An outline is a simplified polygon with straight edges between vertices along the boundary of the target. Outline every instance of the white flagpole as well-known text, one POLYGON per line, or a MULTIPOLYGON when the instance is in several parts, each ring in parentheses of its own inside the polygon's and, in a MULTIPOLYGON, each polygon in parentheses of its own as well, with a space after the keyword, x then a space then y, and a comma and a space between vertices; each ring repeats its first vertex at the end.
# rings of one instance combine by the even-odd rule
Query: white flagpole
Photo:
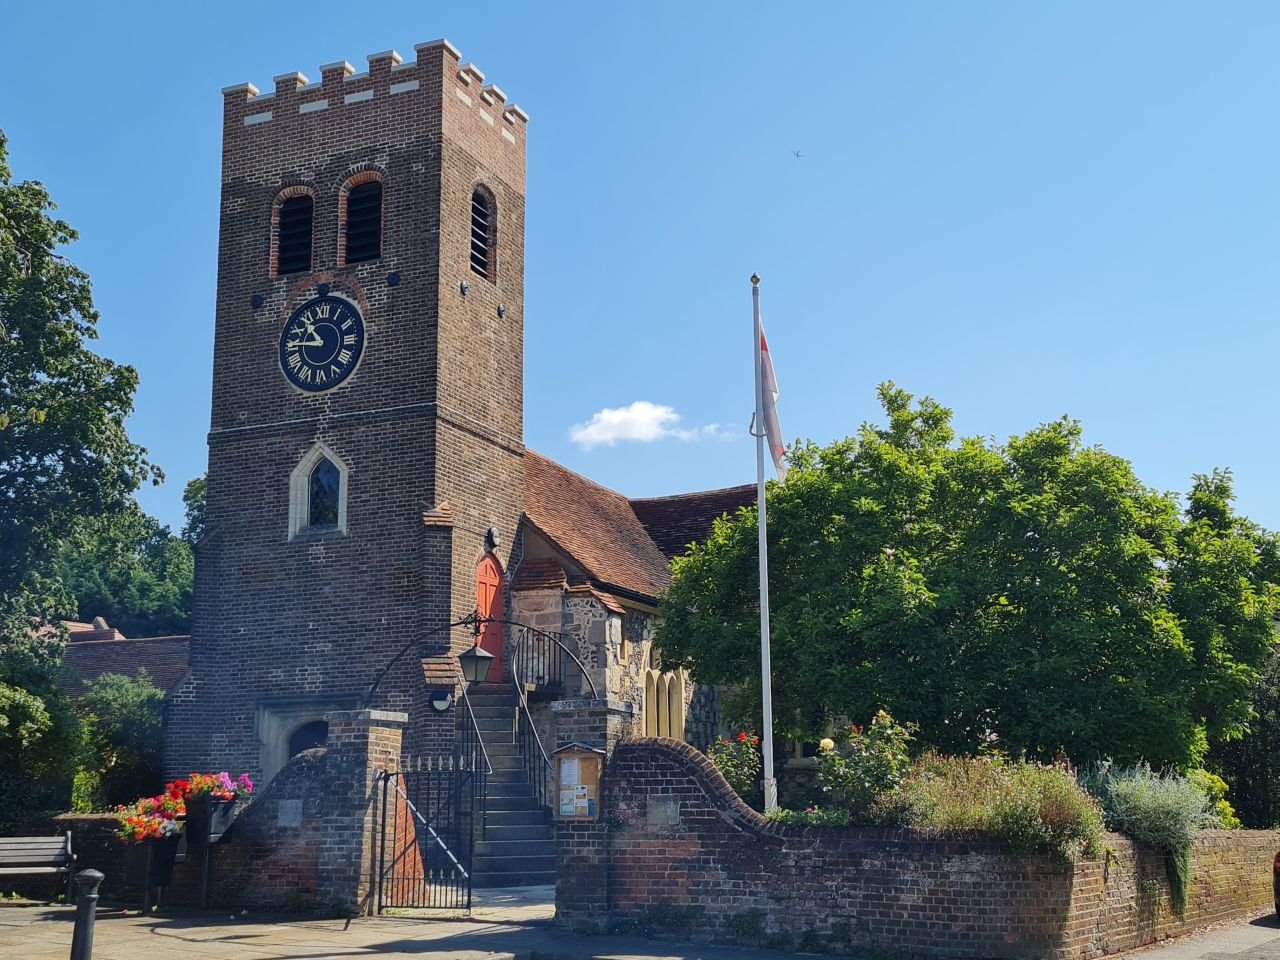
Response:
POLYGON ((777 782, 774 775, 773 729, 771 693, 770 619, 769 610, 767 545, 767 526, 764 465, 766 431, 764 427, 762 359, 762 329, 759 300, 759 277, 754 273, 751 278, 753 289, 754 347, 755 371, 755 412, 752 432, 756 438, 759 574, 760 603, 761 668, 763 707, 762 724, 763 781, 765 813, 777 809, 777 782))

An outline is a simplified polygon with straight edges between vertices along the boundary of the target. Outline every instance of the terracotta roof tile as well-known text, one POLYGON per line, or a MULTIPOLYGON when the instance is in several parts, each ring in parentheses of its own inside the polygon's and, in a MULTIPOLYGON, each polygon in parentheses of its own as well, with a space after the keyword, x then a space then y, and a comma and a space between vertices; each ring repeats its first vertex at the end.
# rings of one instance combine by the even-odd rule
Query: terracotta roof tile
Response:
POLYGON ((69 696, 81 696, 88 682, 108 673, 136 676, 140 668, 145 668, 156 686, 168 696, 176 689, 188 672, 190 636, 171 636, 137 639, 77 640, 66 645, 63 660, 63 669, 60 684, 69 696))
POLYGON ((646 598, 655 598, 666 586, 670 579, 668 560, 656 546, 636 516, 627 497, 594 483, 533 451, 525 451, 524 509, 528 518, 539 531, 584 569, 592 580, 602 585, 646 598))
POLYGON ((539 559, 537 560, 525 560, 520 565, 511 586, 512 591, 523 591, 562 588, 568 586, 568 578, 561 564, 556 559, 539 559))
POLYGON ((655 498, 634 499, 630 501, 633 511, 659 549, 669 558, 683 554, 690 543, 704 541, 710 533, 713 520, 725 514, 734 515, 740 507, 753 505, 756 500, 756 486, 750 484, 734 487, 655 498))

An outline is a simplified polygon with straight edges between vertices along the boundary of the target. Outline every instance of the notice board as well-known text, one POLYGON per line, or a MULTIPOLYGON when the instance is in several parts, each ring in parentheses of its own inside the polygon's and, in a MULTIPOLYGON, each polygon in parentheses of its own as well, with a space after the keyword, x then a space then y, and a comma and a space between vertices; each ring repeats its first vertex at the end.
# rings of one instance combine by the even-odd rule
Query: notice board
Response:
POLYGON ((592 820, 598 817, 600 806, 600 787, 604 756, 603 751, 582 744, 572 744, 555 751, 555 778, 554 807, 556 818, 564 820, 592 820))

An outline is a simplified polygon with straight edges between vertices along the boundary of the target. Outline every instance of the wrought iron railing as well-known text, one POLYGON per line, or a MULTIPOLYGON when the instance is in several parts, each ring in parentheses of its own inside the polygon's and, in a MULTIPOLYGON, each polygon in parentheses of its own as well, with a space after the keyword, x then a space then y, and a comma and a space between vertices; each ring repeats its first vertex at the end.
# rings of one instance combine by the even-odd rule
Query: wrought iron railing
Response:
POLYGON ((474 821, 478 826, 481 841, 486 838, 487 822, 487 781, 493 770, 485 745, 468 696, 466 682, 459 683, 463 708, 459 731, 455 744, 455 757, 459 768, 470 771, 471 808, 474 821))
POLYGON ((519 631, 512 646, 512 674, 526 685, 526 690, 557 691, 563 686, 565 657, 562 643, 552 635, 523 626, 519 631))
POLYGON ((469 802, 475 770, 461 768, 450 755, 415 759, 402 771, 386 772, 381 777, 379 832, 377 847, 376 908, 379 913, 389 907, 470 909, 475 832, 469 802))
POLYGON ((548 780, 553 767, 542 743, 530 712, 524 686, 513 671, 513 691, 515 706, 515 738, 524 769, 532 786, 534 797, 540 807, 548 806, 548 780))

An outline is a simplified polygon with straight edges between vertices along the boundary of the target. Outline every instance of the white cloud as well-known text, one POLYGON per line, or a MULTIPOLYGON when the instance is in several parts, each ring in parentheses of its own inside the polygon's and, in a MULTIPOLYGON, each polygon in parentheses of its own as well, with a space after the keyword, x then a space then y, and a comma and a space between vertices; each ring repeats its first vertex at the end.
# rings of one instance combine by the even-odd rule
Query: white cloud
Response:
POLYGON ((588 422, 573 425, 569 432, 571 441, 588 451, 598 446, 613 446, 622 442, 649 443, 670 438, 688 442, 704 439, 733 439, 735 435, 722 430, 718 424, 709 424, 701 427, 687 428, 680 426, 681 417, 673 407, 638 399, 625 407, 603 409, 595 413, 588 422))

